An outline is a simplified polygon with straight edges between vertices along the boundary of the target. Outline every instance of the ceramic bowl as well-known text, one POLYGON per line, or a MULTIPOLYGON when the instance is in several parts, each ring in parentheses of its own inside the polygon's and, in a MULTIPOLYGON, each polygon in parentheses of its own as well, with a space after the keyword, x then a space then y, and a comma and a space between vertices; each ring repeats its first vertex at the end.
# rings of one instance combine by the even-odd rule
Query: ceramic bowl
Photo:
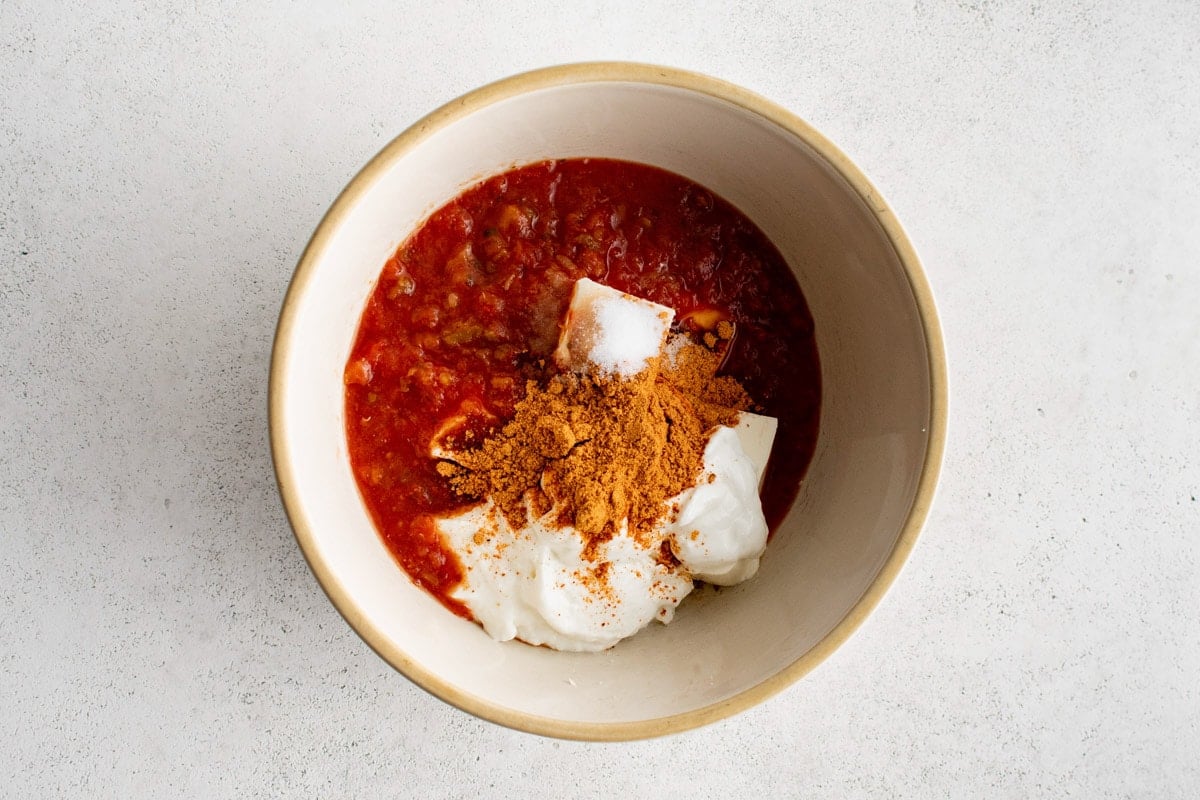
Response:
POLYGON ((915 252, 885 201, 847 157, 803 120, 763 98, 713 78, 661 67, 610 63, 563 66, 515 76, 472 92, 432 113, 392 141, 356 175, 322 219, 301 259, 285 299, 276 335, 270 379, 270 425, 274 462, 282 498, 304 556, 337 610, 380 656, 417 684, 461 709, 506 726, 552 736, 598 740, 641 738, 679 731, 728 716, 773 695, 815 667, 856 629, 891 584, 912 549, 931 502, 942 452, 946 415, 945 363, 934 305, 915 252), (490 639, 479 626, 454 616, 412 583, 387 552, 365 510, 349 466, 344 421, 342 371, 365 302, 386 259, 428 214, 482 177, 542 159, 587 156, 651 163, 703 184, 740 208, 773 240, 793 269, 810 305, 822 367, 822 414, 817 449, 797 501, 774 535, 757 577, 732 589, 684 601, 672 625, 657 625, 601 654, 574 654, 490 639))

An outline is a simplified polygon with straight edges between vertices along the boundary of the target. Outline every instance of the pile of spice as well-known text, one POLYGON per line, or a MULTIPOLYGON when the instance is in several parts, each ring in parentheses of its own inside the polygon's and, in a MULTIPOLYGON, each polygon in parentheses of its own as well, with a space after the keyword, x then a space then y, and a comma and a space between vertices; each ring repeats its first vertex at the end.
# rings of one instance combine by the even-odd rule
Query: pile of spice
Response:
POLYGON ((685 334, 672 334, 664 353, 649 360, 646 368, 631 376, 596 370, 557 373, 543 382, 529 381, 511 420, 477 447, 461 448, 448 441, 455 458, 438 463, 438 469, 460 496, 475 499, 490 498, 514 530, 525 526, 530 511, 539 518, 551 512, 555 525, 574 527, 585 539, 584 556, 591 559, 599 545, 615 536, 625 522, 632 537, 642 546, 657 546, 653 530, 669 509, 666 501, 696 484, 702 474, 704 449, 715 426, 736 424, 739 412, 751 409, 751 399, 734 379, 716 374, 734 329, 725 321, 696 344, 685 334))

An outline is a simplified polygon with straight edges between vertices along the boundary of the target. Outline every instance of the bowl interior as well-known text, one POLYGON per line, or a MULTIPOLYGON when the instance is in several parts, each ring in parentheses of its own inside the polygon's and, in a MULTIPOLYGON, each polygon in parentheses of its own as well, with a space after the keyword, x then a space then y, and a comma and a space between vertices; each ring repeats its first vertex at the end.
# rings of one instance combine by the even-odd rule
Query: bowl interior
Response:
POLYGON ((303 259, 281 323, 274 367, 272 422, 278 468, 290 515, 310 563, 349 622, 392 664, 445 699, 506 724, 565 735, 606 728, 649 733, 648 721, 684 715, 731 701, 794 666, 855 608, 891 555, 913 505, 930 440, 931 398, 930 354, 912 286, 895 248, 872 209, 813 143, 733 102, 687 88, 651 83, 606 80, 555 85, 493 98, 467 113, 437 115, 396 142, 360 175, 326 218, 303 259), (656 625, 603 654, 566 654, 516 643, 496 644, 478 626, 455 617, 411 583, 385 550, 362 504, 347 461, 341 375, 363 305, 386 258, 431 211, 483 176, 534 160, 579 156, 611 157, 657 165, 703 184, 740 208, 775 242, 796 273, 814 318, 823 374, 822 419, 818 447, 798 500, 770 544, 758 577, 728 591, 701 593, 684 603, 671 626, 656 625))

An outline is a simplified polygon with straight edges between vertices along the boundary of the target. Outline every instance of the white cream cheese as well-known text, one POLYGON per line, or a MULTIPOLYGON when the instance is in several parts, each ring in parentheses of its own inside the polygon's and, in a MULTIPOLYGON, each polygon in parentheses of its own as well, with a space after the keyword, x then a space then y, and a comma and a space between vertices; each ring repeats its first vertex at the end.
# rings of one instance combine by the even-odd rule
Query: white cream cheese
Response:
POLYGON ((660 355, 675 313, 673 309, 611 288, 585 278, 576 281, 555 355, 556 364, 565 369, 582 371, 593 367, 602 373, 631 377, 647 367, 649 360, 660 355))

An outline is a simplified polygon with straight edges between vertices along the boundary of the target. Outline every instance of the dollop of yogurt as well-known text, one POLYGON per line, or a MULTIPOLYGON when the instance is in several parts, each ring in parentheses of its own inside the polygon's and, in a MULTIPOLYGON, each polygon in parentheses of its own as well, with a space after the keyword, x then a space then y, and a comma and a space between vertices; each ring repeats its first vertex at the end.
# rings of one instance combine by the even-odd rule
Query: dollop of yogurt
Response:
POLYGON ((558 527, 547 518, 533 519, 519 530, 512 529, 490 501, 454 517, 442 519, 438 525, 461 559, 466 575, 463 583, 454 594, 493 638, 503 641, 518 638, 528 643, 568 651, 599 651, 639 631, 654 619, 669 623, 679 602, 694 588, 689 576, 658 563, 654 554, 636 543, 624 529, 601 546, 593 562, 583 557, 584 539, 573 527, 558 527), (596 574, 597 564, 603 564, 604 575, 596 574))
POLYGON ((679 510, 665 527, 674 555, 693 577, 717 585, 734 585, 752 577, 756 572, 766 544, 768 529, 762 510, 758 490, 758 468, 744 450, 735 429, 721 426, 711 435, 704 452, 704 472, 698 484, 672 500, 679 510))

